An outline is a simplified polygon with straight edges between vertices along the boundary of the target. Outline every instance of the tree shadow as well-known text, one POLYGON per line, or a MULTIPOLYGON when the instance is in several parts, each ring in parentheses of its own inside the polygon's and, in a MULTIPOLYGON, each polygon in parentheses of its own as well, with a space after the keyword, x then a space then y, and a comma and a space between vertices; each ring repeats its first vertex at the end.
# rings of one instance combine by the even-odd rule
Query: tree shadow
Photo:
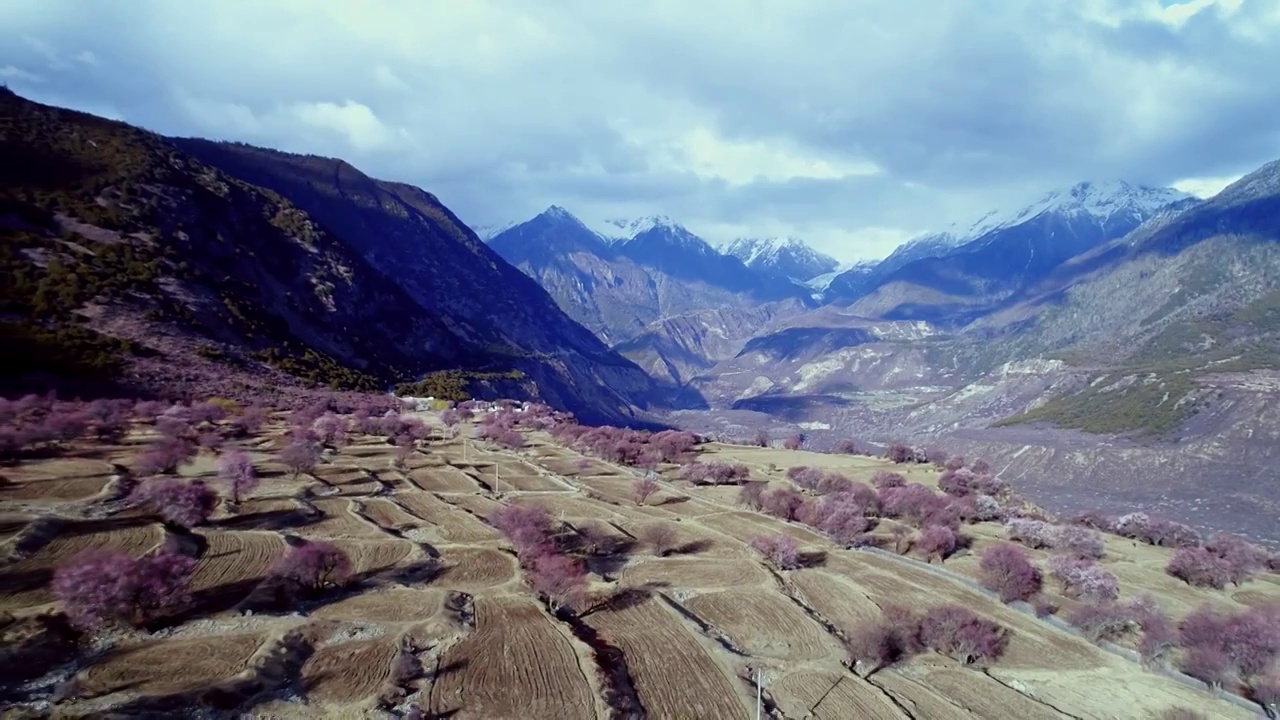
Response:
POLYGON ((692 499, 688 496, 680 495, 682 496, 673 496, 665 498, 660 502, 654 505, 654 507, 660 507, 670 505, 674 505, 688 502, 692 499))
POLYGON ((215 527, 227 530, 258 530, 277 531, 295 529, 314 524, 323 519, 323 513, 313 508, 297 508, 285 510, 272 510, 244 515, 237 515, 223 519, 211 524, 215 527))
POLYGON ((52 580, 53 569, 49 567, 43 567, 24 570, 0 570, 0 595, 11 596, 35 591, 47 586, 52 580))
POLYGON ((705 539, 697 539, 677 546, 669 550, 664 556, 672 556, 691 555, 700 553, 710 549, 716 544, 713 541, 705 539))
POLYGON ((815 568, 824 566, 827 562, 828 554, 824 551, 819 550, 815 551, 806 551, 798 554, 798 563, 800 568, 815 568))
POLYGON ((600 612, 614 612, 624 610, 641 605, 653 597, 662 590, 671 587, 666 581, 652 581, 636 586, 617 589, 585 608, 577 614, 576 618, 581 619, 600 612))

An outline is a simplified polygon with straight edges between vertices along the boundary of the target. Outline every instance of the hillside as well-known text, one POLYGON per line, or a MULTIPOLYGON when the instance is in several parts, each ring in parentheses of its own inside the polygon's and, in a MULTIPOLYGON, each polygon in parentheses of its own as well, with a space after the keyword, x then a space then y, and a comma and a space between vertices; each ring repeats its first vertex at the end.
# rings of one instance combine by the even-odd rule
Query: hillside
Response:
POLYGON ((374 390, 444 369, 499 380, 505 393, 527 393, 599 420, 631 418, 635 408, 669 400, 667 392, 564 315, 541 289, 495 255, 429 194, 410 186, 373 180, 343 162, 194 140, 169 140, 122 123, 32 103, 6 91, 0 96, 4 227, 5 297, 4 360, 19 372, 5 380, 24 388, 86 389, 88 379, 189 392, 199 384, 243 395, 255 387, 275 388, 293 374, 306 384, 374 390))
POLYGON ((647 218, 607 225, 608 236, 589 228, 564 208, 553 207, 526 222, 514 224, 493 235, 488 243, 495 251, 546 289, 567 314, 573 317, 611 345, 628 342, 647 332, 646 327, 663 319, 712 309, 745 310, 766 302, 806 297, 809 292, 789 280, 748 269, 738 258, 721 254, 706 242, 668 218, 647 218))
MULTIPOLYGON (((758 696, 767 717, 989 718, 995 720, 1125 717, 1254 718, 1271 691, 1280 576, 1240 559, 1238 584, 1196 587, 1168 573, 1176 549, 1152 544, 1157 524, 1142 518, 1090 518, 1111 531, 1041 523, 1040 513, 986 475, 983 494, 941 495, 938 469, 865 457, 758 448, 580 428, 537 412, 503 413, 475 426, 453 414, 411 413, 373 420, 363 414, 274 413, 265 426, 182 463, 173 483, 203 495, 218 479, 214 465, 241 449, 259 479, 236 498, 215 496, 207 512, 179 515, 150 501, 131 508, 118 502, 113 466, 136 467, 148 444, 175 427, 132 413, 127 432, 113 441, 68 438, 53 457, 24 458, 6 471, 0 598, 7 665, 0 692, 12 717, 264 714, 281 718, 446 716, 456 718, 755 717, 758 696), (96 559, 95 577, 127 578, 133 563, 163 563, 170 571, 150 586, 180 590, 119 623, 85 624, 111 608, 59 581, 96 559), (951 519, 961 545, 933 540, 946 526, 927 523, 908 495, 953 508, 998 507, 992 519, 951 519), (999 553, 1018 555, 1037 572, 1034 583, 1001 581, 981 567, 999 553), (302 464, 285 451, 328 427, 324 455, 302 464), (1218 671, 1196 659, 1219 645, 1231 659, 1218 671), (724 481, 696 480, 691 468, 728 468, 724 481), (656 463, 613 453, 622 446, 663 455, 656 463), (1058 567, 1084 569, 1101 584, 1087 586, 1058 567), (646 487, 642 470, 622 462, 654 465, 656 480, 646 487)), ((204 432, 224 432, 237 422, 235 413, 202 425, 204 432)), ((1218 538, 1207 545, 1252 554, 1257 548, 1218 538)), ((164 413, 172 422, 191 408, 164 413)))

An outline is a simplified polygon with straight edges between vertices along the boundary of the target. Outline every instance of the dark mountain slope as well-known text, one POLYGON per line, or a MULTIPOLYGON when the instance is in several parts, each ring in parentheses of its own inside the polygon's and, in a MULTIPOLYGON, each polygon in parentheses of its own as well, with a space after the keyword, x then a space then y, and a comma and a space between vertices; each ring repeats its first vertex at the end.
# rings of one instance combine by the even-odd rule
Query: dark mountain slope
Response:
POLYGON ((564 314, 537 283, 504 261, 432 195, 412 186, 372 179, 341 160, 291 154, 238 144, 182 139, 173 142, 205 161, 286 196, 336 232, 373 265, 405 289, 421 306, 432 309, 450 329, 496 369, 515 368, 535 382, 543 399, 570 408, 589 421, 630 416, 629 406, 643 407, 675 401, 671 394, 629 361, 611 351, 590 332, 564 314))
POLYGON ((125 124, 30 102, 6 91, 0 95, 0 229, 6 282, 3 290, 4 352, 10 385, 25 386, 93 373, 105 380, 182 384, 220 382, 231 375, 269 385, 281 382, 269 365, 313 383, 378 390, 433 370, 520 371, 526 375, 518 388, 593 420, 628 421, 633 407, 664 399, 663 389, 558 311, 542 290, 492 253, 431 196, 408 186, 371 180, 340 161, 291 160, 284 154, 247 148, 217 153, 219 145, 189 141, 176 143, 125 124), (205 162, 184 151, 199 148, 208 159, 251 158, 238 166, 205 162))
POLYGON ((4 310, 9 368, 40 371, 52 355, 62 376, 82 373, 72 359, 97 357, 105 374, 121 370, 132 350, 146 355, 147 323, 165 323, 217 344, 232 344, 245 358, 258 357, 316 382, 372 389, 434 367, 449 366, 461 360, 463 347, 437 316, 423 310, 325 229, 285 199, 203 165, 151 133, 93 116, 34 104, 7 92, 0 94, 0 206, 5 271, 4 310), (94 321, 120 312, 130 313, 132 332, 120 342, 100 334, 94 321))

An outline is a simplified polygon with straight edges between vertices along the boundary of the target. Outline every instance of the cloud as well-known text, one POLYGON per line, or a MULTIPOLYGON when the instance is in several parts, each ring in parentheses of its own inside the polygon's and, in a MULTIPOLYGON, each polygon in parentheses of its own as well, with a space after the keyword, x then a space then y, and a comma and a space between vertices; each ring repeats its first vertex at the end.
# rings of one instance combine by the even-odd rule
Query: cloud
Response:
POLYGON ((0 79, 31 98, 103 110, 163 133, 207 136, 343 157, 373 175, 422 184, 475 225, 501 224, 558 203, 590 219, 665 212, 718 243, 741 235, 797 235, 843 260, 886 254, 899 239, 1082 180, 1120 178, 1148 184, 1211 187, 1210 179, 1237 176, 1280 155, 1280 84, 1265 81, 1280 64, 1280 3, 1255 0, 1010 0, 1006 2, 829 0, 789 3, 579 0, 535 4, 509 0, 391 0, 359 4, 314 0, 99 3, 89 12, 76 0, 0 1, 0 79))
POLYGON ((1200 198, 1206 199, 1214 196, 1229 185, 1240 179, 1243 175, 1231 175, 1233 176, 1187 178, 1181 179, 1171 183, 1172 187, 1200 198))

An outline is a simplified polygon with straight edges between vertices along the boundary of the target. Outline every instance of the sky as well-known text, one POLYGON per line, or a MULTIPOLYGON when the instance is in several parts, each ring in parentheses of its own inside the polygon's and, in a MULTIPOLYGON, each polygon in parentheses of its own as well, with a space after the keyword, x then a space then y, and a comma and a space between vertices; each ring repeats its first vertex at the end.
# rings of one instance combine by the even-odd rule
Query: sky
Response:
POLYGON ((746 236, 793 235, 844 261, 882 257, 906 239, 1082 181, 1120 179, 1207 195, 1280 154, 1280 0, 696 0, 367 0, 127 0, 0 0, 0 81, 25 97, 121 119, 164 134, 212 137, 344 158, 372 176, 414 183, 434 193, 472 226, 501 225, 560 204, 590 223, 653 214, 669 215, 715 244, 746 236))

